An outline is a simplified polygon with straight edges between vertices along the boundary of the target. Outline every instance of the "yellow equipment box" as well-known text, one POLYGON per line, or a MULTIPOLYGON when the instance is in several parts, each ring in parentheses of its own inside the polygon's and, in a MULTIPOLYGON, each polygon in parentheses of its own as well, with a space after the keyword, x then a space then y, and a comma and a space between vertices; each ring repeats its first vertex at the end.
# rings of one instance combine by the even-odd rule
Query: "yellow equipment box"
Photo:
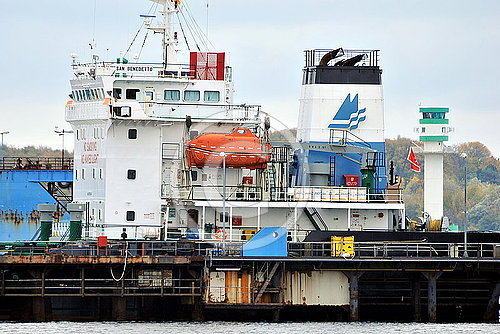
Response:
POLYGON ((347 236, 343 237, 331 236, 331 257, 355 257, 354 246, 354 236, 347 236))
POLYGON ((242 232, 241 240, 248 240, 252 238, 257 232, 257 230, 243 230, 242 232))

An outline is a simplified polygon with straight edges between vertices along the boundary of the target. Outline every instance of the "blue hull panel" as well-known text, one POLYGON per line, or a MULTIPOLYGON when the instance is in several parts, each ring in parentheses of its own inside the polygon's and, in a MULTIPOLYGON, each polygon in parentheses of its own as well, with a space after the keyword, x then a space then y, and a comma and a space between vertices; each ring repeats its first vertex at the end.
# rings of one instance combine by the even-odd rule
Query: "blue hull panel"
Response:
POLYGON ((0 241, 9 241, 30 240, 36 232, 38 228, 38 216, 36 211, 38 204, 56 204, 55 200, 38 182, 73 182, 73 170, 5 170, 0 172, 0 241))

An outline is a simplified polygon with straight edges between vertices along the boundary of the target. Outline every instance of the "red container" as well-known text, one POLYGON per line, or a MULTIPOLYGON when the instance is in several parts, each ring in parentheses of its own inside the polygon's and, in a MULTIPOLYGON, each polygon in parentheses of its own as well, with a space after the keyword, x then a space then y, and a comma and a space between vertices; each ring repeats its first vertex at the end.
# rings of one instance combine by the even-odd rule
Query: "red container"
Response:
POLYGON ((348 187, 359 187, 359 175, 344 175, 345 181, 344 185, 345 184, 348 187))
POLYGON ((98 243, 97 241, 98 247, 107 247, 108 245, 108 243, 107 236, 99 236, 98 239, 98 243))
POLYGON ((243 177, 243 184, 253 184, 253 177, 251 176, 247 176, 243 177))
POLYGON ((225 53, 192 52, 190 54, 190 73, 192 78, 199 80, 224 80, 225 68, 225 53))

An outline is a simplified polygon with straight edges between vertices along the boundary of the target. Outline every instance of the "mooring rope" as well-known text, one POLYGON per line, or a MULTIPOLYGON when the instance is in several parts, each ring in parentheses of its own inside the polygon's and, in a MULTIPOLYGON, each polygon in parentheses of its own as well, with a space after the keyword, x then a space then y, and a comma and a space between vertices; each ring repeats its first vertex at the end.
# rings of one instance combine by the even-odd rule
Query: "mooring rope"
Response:
POLYGON ((114 274, 113 272, 113 268, 111 266, 110 268, 110 272, 112 277, 114 281, 118 282, 122 280, 124 277, 126 269, 127 264, 128 250, 128 243, 126 240, 125 256, 124 260, 124 264, 121 276, 117 279, 114 274))

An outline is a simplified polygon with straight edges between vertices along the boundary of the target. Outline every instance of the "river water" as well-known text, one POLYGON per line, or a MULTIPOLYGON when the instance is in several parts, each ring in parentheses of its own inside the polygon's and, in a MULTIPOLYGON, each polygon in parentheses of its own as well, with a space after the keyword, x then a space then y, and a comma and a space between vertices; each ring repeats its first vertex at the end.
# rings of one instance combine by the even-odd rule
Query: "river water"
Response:
POLYGON ((161 323, 141 322, 69 322, 23 323, 0 322, 0 333, 19 334, 31 333, 38 334, 52 333, 71 334, 153 334, 161 333, 176 334, 231 334, 235 333, 256 334, 275 334, 288 333, 311 334, 321 333, 336 334, 353 333, 357 334, 374 333, 380 334, 393 333, 430 333, 434 334, 455 333, 493 334, 500 333, 500 324, 435 324, 413 323, 377 323, 373 322, 357 323, 247 323, 225 322, 165 322, 161 323))

